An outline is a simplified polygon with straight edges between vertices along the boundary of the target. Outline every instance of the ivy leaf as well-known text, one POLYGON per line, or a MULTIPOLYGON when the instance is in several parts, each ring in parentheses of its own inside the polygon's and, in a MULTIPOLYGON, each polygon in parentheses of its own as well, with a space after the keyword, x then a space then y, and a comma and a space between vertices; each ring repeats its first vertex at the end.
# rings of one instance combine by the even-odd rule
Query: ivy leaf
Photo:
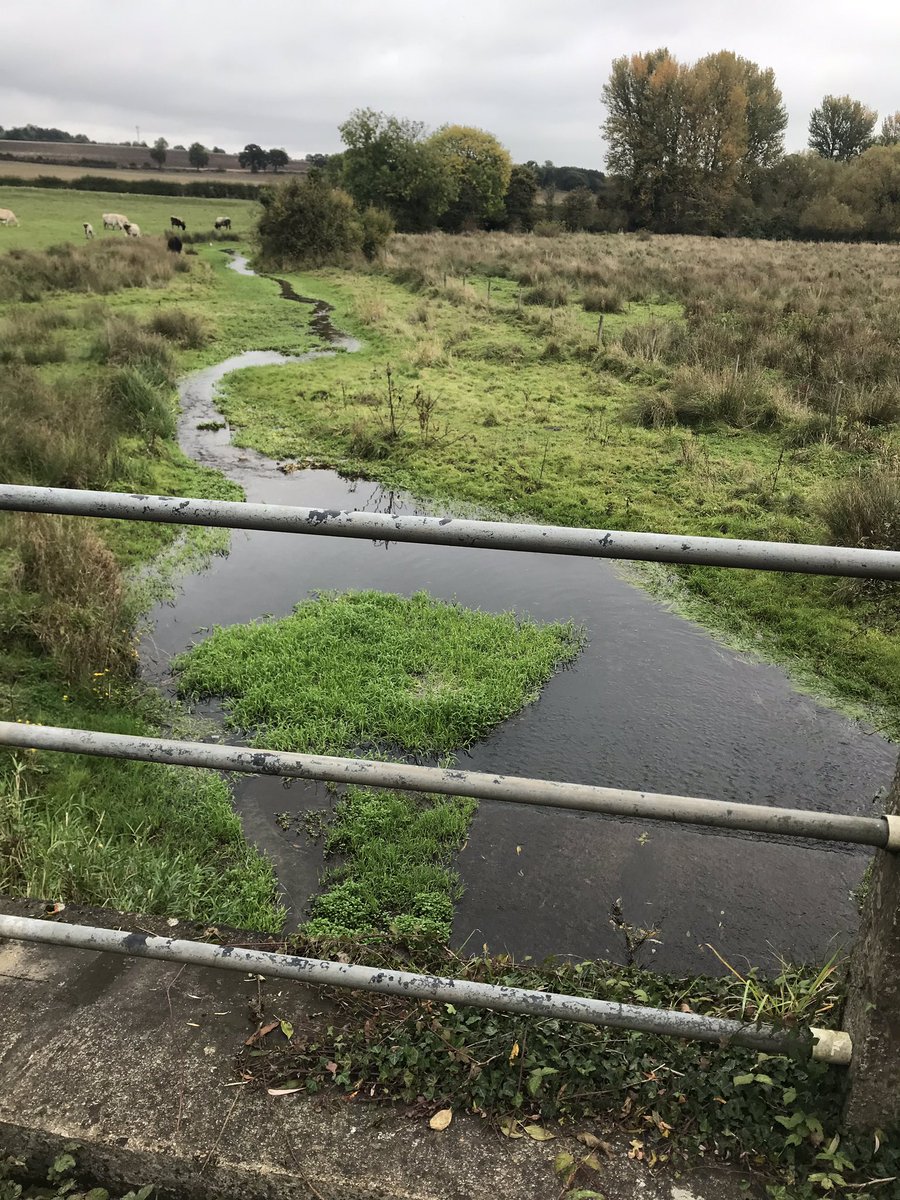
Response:
POLYGON ((512 1139, 522 1138, 524 1134, 515 1118, 511 1117, 507 1117, 500 1121, 499 1130, 505 1136, 512 1139))
POLYGON ((283 1033, 287 1040, 291 1040, 294 1032, 292 1023, 286 1020, 282 1019, 279 1021, 281 1032, 283 1033))
POLYGON ((733 1077, 733 1083, 735 1087, 745 1086, 754 1082, 754 1074, 744 1074, 742 1075, 737 1075, 733 1077))

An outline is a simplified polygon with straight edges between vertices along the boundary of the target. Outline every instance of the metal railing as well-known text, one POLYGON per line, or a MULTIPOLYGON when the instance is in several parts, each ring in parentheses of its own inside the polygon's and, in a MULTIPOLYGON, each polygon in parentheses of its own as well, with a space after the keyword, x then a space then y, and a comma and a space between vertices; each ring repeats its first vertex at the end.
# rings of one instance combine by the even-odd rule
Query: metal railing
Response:
MULTIPOLYGON (((430 544, 900 580, 900 552, 464 520, 11 485, 0 485, 0 509, 430 544)), ((352 783, 588 811, 616 816, 676 822, 737 831, 900 849, 900 816, 866 817, 753 805, 379 761, 299 754, 0 721, 0 745, 141 760, 219 770, 352 783)), ((813 1057, 846 1066, 853 1052, 848 1034, 818 1029, 786 1030, 685 1013, 322 960, 0 915, 0 936, 238 970, 332 986, 354 988, 715 1042, 724 1040, 770 1052, 784 1051, 808 1037, 813 1057)))

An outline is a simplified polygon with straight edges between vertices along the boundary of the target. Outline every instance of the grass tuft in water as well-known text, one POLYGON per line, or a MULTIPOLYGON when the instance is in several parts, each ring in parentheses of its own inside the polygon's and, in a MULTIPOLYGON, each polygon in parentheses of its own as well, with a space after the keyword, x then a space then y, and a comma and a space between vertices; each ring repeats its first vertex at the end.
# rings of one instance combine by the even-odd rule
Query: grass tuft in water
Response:
POLYGON ((495 615, 439 601, 422 592, 410 598, 366 591, 320 595, 298 605, 290 618, 218 629, 206 640, 176 660, 182 694, 196 698, 214 695, 224 697, 232 725, 250 732, 257 744, 285 750, 322 753, 381 752, 442 753, 466 747, 535 698, 557 667, 575 658, 583 637, 571 624, 538 624, 510 613, 495 615))

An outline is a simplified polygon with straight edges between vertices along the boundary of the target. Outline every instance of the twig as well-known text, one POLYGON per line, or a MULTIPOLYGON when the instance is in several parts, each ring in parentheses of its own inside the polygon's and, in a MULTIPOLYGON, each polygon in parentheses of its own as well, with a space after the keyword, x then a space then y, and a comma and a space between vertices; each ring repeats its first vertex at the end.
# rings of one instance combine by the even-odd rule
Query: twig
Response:
POLYGON ((217 1149, 220 1143, 226 1127, 233 1113, 235 1107, 239 1099, 243 1093, 239 1090, 235 1095, 231 1105, 221 1126, 215 1142, 207 1154, 199 1170, 199 1174, 203 1173, 217 1149))

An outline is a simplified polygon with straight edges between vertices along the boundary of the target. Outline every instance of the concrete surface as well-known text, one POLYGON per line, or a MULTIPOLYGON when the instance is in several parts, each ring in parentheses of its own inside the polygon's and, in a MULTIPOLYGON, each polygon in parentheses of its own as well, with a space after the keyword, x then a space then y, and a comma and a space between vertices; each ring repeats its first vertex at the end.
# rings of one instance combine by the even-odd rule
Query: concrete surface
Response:
MULTIPOLYGON (((552 1200, 564 1191, 551 1165, 558 1152, 585 1153, 570 1134, 546 1143, 500 1138, 480 1119, 459 1114, 442 1134, 388 1105, 349 1102, 341 1097, 271 1097, 257 1085, 241 1083, 238 1053, 258 1023, 253 1011, 261 998, 267 1020, 280 1016, 294 1022, 323 1007, 322 998, 306 988, 239 974, 0 940, 0 1151, 47 1161, 68 1141, 80 1142, 79 1164, 94 1177, 113 1187, 151 1182, 179 1198, 295 1200, 552 1200)), ((593 1185, 608 1200, 730 1200, 764 1193, 739 1172, 709 1169, 680 1177, 653 1175, 627 1156, 627 1142, 612 1137, 617 1152, 593 1185)), ((61 918, 82 923, 172 932, 160 919, 122 918, 103 910, 68 909, 61 918)), ((43 916, 41 903, 0 900, 0 911, 43 916)), ((203 929, 180 923, 179 935, 197 938, 203 929)))

